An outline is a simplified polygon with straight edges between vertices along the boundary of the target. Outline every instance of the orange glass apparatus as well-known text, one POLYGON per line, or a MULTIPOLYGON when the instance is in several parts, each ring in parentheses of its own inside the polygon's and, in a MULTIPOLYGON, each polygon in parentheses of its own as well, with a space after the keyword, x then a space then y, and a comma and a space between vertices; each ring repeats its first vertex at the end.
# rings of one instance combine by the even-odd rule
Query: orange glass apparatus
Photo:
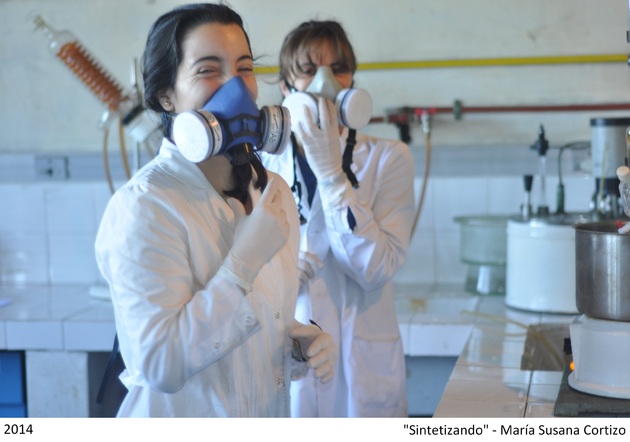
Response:
POLYGON ((122 102, 128 99, 125 95, 121 86, 95 59, 73 34, 66 30, 58 31, 53 28, 39 15, 33 18, 37 28, 42 30, 49 40, 49 47, 60 60, 95 94, 98 99, 104 103, 109 111, 118 112, 122 102))

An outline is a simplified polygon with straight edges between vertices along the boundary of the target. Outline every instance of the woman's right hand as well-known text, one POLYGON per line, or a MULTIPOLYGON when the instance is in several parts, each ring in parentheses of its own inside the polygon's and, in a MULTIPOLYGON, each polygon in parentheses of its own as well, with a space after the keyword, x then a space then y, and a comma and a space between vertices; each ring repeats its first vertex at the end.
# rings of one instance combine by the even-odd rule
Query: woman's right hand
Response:
POLYGON ((323 268, 323 264, 316 254, 305 251, 299 250, 298 267, 300 284, 303 284, 316 275, 317 271, 323 268))
POLYGON ((318 182, 322 182, 343 174, 341 149, 339 139, 340 134, 337 113, 334 102, 322 97, 318 97, 318 110, 319 116, 312 114, 308 107, 304 106, 304 120, 297 120, 296 134, 304 149, 306 158, 310 167, 317 178, 318 182))
POLYGON ((237 200, 230 197, 227 202, 234 212, 235 220, 234 242, 226 261, 231 260, 230 264, 224 262, 224 266, 228 265, 231 272, 251 285, 263 265, 269 261, 282 247, 287 241, 290 229, 287 214, 282 205, 282 200, 279 182, 281 178, 273 176, 269 181, 259 200, 249 215, 245 214, 245 207, 237 200))

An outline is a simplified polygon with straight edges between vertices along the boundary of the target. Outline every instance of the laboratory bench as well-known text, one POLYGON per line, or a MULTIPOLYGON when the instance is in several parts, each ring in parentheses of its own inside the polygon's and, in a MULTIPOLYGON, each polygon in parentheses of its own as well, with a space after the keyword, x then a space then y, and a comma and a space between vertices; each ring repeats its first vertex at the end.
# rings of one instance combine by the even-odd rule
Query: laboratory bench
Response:
POLYGON ((111 351, 115 334, 113 310, 110 300, 101 300, 90 297, 90 287, 83 285, 41 286, 19 287, 0 286, 0 352, 24 351, 24 386, 27 417, 82 417, 108 415, 107 401, 98 405, 95 400, 99 385, 111 351))
MULTIPOLYGON (((551 417, 562 373, 558 371, 521 370, 521 361, 529 324, 569 323, 573 316, 521 312, 507 308, 501 296, 477 295, 465 292, 462 285, 438 284, 397 284, 395 302, 407 364, 410 416, 459 417, 551 417)), ((89 286, 60 286, 0 287, 0 350, 25 351, 27 408, 29 417, 94 416, 94 395, 103 373, 93 373, 93 366, 104 366, 112 346, 115 330, 111 301, 91 297, 89 286)))
POLYGON ((397 286, 397 308, 405 350, 408 355, 432 355, 457 356, 432 417, 554 417, 554 407, 563 376, 563 367, 549 362, 549 356, 532 350, 537 346, 531 345, 532 337, 541 330, 555 331, 554 350, 558 353, 562 352, 563 336, 568 337, 568 325, 574 319, 574 314, 556 314, 521 311, 507 307, 503 296, 469 294, 459 285, 435 285, 431 286, 397 286))

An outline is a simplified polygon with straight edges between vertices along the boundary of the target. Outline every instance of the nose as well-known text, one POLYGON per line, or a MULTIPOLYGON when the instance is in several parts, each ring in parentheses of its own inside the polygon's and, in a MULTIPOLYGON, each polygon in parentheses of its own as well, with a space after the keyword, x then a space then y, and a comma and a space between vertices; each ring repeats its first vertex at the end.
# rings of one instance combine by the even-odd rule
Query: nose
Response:
POLYGON ((224 69, 223 74, 223 83, 225 83, 235 77, 240 76, 242 75, 239 71, 237 66, 233 67, 224 69))
POLYGON ((222 76, 221 81, 221 85, 225 84, 226 83, 236 76, 235 72, 231 71, 226 71, 222 76))

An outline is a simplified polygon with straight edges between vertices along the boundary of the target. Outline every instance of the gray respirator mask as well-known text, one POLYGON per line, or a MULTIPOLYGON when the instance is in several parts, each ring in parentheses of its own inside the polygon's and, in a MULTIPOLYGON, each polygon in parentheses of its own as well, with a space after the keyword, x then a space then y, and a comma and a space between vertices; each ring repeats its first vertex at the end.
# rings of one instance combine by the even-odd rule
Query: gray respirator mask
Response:
MULTIPOLYGON (((308 108, 315 120, 319 121, 317 100, 319 96, 330 99, 335 105, 338 116, 339 124, 348 128, 358 130, 368 125, 372 115, 372 100, 370 95, 366 90, 357 88, 344 88, 336 79, 330 67, 326 66, 320 66, 308 87, 303 91, 294 91, 284 99, 282 106, 288 108, 291 114, 295 116, 303 114, 304 105, 308 108)), ((294 118, 292 124, 293 131, 296 123, 294 118)))

